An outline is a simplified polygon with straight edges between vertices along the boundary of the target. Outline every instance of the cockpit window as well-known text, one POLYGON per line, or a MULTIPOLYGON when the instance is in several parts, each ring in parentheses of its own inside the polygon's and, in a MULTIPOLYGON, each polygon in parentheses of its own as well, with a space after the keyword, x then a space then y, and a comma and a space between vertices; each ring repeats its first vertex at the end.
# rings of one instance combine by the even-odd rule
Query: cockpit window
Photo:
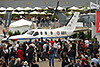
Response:
POLYGON ((36 33, 32 36, 36 36, 40 34, 38 32, 34 32, 36 33))
POLYGON ((33 31, 28 32, 27 34, 31 35, 35 32, 33 31))

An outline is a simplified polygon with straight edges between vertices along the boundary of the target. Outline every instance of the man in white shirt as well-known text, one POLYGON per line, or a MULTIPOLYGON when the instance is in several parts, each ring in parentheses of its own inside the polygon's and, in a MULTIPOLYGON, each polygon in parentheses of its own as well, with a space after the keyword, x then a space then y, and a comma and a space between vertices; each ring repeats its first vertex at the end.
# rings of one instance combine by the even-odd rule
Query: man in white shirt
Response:
POLYGON ((20 15, 20 19, 24 18, 22 17, 24 16, 20 15))
POLYGON ((45 62, 47 57, 48 60, 50 58, 48 57, 46 51, 47 45, 44 41, 43 50, 43 58, 45 62))
POLYGON ((88 47, 89 43, 88 37, 87 39, 86 37, 85 42, 86 47, 88 47))
POLYGON ((35 52, 36 52, 36 49, 35 51, 36 47, 34 43, 33 41, 30 45, 33 47, 35 52))
POLYGON ((57 57, 57 52, 56 54, 58 43, 57 45, 57 41, 55 40, 54 44, 53 48, 54 46, 55 55, 53 56, 57 57))
POLYGON ((15 50, 17 51, 17 49, 19 46, 19 40, 15 46, 15 50))

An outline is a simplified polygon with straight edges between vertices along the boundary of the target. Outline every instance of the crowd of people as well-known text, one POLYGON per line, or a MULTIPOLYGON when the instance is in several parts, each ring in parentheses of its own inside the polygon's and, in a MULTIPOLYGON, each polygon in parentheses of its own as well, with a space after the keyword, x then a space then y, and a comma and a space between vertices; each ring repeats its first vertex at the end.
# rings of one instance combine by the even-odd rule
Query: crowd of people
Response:
POLYGON ((32 17, 31 20, 32 22, 36 23, 37 27, 39 28, 43 27, 47 27, 51 26, 51 28, 56 28, 61 26, 59 22, 59 19, 55 18, 51 20, 51 17, 49 16, 45 17, 47 18, 36 16, 34 17, 32 17))
MULTIPOLYGON (((55 18, 53 18, 52 20, 50 16, 46 16, 46 18, 38 16, 33 16, 31 19, 32 22, 37 24, 35 25, 39 28, 43 27, 47 27, 51 26, 51 28, 56 28, 61 26, 59 22, 59 19, 55 18)), ((20 15, 20 19, 24 19, 28 20, 28 18, 23 17, 25 16, 20 15)))
POLYGON ((52 39, 50 40, 46 39, 44 40, 42 36, 40 39, 31 40, 33 39, 31 39, 28 41, 23 42, 23 44, 19 43, 21 42, 19 41, 18 40, 16 44, 14 40, 12 44, 9 43, 9 41, 2 41, 0 45, 0 66, 3 67, 8 67, 6 66, 13 67, 39 67, 39 65, 35 63, 37 62, 35 61, 39 62, 41 58, 41 61, 45 61, 49 60, 49 65, 50 67, 53 66, 53 67, 55 66, 54 63, 54 59, 57 58, 58 58, 58 62, 62 62, 62 67, 100 67, 100 61, 98 60, 100 55, 99 54, 100 51, 99 46, 99 42, 98 42, 96 37, 95 40, 95 41, 88 40, 88 38, 87 38, 84 40, 81 39, 79 42, 79 40, 73 41, 69 41, 67 37, 63 40, 63 39, 58 38, 58 40, 54 40, 52 39), (51 64, 52 61, 52 66, 51 64), (16 63, 15 61, 16 59, 16 63))

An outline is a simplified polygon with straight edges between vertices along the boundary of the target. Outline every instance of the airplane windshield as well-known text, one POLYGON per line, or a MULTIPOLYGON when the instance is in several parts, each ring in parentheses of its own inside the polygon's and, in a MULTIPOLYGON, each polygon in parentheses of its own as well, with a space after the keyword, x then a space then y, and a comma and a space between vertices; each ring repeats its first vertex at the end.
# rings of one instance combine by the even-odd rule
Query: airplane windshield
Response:
POLYGON ((40 34, 38 32, 34 32, 36 33, 32 36, 36 36, 40 34))
POLYGON ((31 35, 35 32, 33 31, 28 32, 27 34, 31 35))

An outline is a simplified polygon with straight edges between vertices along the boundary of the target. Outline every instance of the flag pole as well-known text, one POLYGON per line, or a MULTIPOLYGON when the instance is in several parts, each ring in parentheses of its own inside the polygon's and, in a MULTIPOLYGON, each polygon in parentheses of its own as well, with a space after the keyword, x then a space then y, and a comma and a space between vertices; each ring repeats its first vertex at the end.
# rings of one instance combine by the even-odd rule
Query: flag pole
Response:
POLYGON ((98 0, 96 0, 96 4, 98 4, 98 0))

